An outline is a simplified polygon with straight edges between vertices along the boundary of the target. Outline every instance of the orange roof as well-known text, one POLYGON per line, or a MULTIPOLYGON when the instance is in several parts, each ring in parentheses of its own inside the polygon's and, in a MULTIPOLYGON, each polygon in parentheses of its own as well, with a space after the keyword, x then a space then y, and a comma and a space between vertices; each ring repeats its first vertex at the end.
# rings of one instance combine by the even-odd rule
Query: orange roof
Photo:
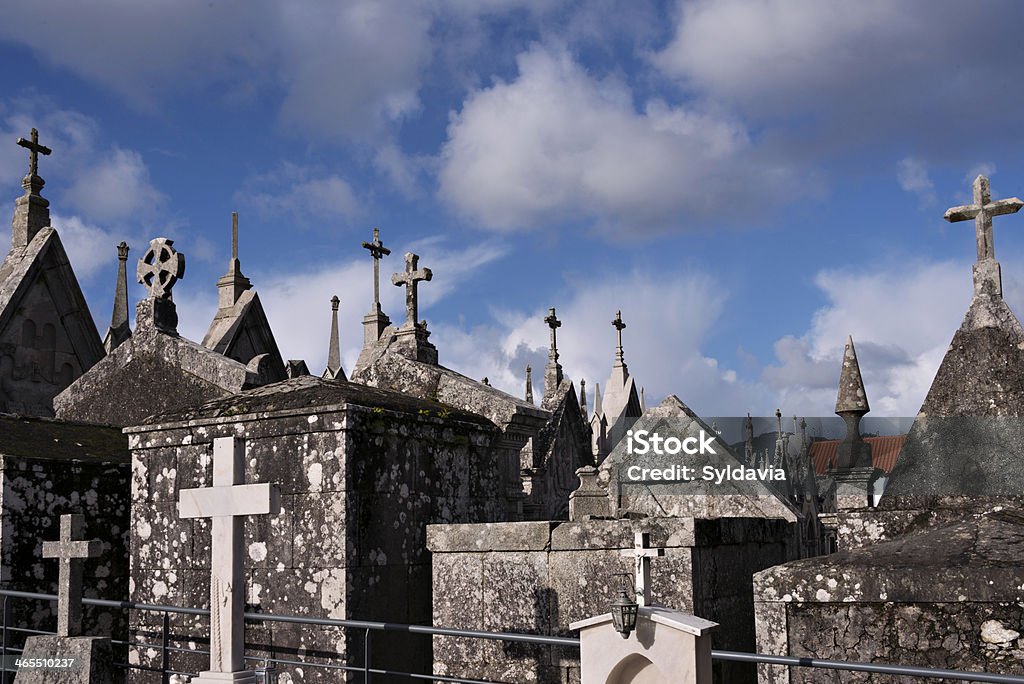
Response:
MULTIPOLYGON (((873 466, 887 473, 891 472, 895 464, 900 451, 906 439, 906 435, 889 436, 865 437, 864 441, 871 445, 873 466)), ((812 442, 810 446, 810 455, 816 474, 820 476, 835 466, 837 448, 841 440, 824 440, 812 442)))

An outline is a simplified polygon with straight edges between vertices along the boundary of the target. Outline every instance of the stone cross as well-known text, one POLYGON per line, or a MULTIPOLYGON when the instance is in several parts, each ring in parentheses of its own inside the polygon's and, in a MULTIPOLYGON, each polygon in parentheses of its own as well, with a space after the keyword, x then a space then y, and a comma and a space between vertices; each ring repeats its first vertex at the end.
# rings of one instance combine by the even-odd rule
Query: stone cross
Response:
POLYGON ((183 277, 185 269, 185 256, 173 249, 173 240, 161 237, 152 240, 149 247, 137 264, 137 276, 140 283, 147 287, 151 297, 157 299, 170 298, 172 289, 177 280, 183 277))
POLYGON ((562 324, 560 320, 556 318, 555 307, 550 307, 548 316, 544 318, 544 322, 550 327, 550 337, 549 358, 553 361, 557 361, 559 357, 557 349, 557 342, 556 331, 562 324))
MULTIPOLYGON (((180 491, 178 505, 179 516, 184 519, 206 517, 212 518, 210 606, 210 677, 200 676, 194 683, 225 679, 222 674, 244 672, 244 575, 243 516, 279 513, 279 496, 277 486, 269 483, 244 484, 245 445, 242 439, 235 437, 214 438, 213 451, 213 486, 208 488, 184 489, 180 491)), ((245 681, 236 676, 229 681, 245 681)))
POLYGON ((616 317, 612 322, 613 327, 615 327, 617 331, 617 343, 616 360, 620 365, 624 360, 624 356, 622 342, 622 331, 626 326, 622 319, 620 310, 616 312, 616 317))
POLYGON ((79 636, 82 632, 81 622, 82 612, 82 572, 81 559, 100 556, 101 542, 97 540, 86 541, 82 539, 84 528, 84 516, 80 514, 65 514, 60 517, 60 541, 44 541, 42 551, 44 558, 55 558, 59 559, 58 636, 67 637, 79 636))
POLYGON ((1010 214, 1018 212, 1024 204, 1019 198, 1002 199, 994 202, 991 200, 989 179, 980 174, 973 182, 973 204, 950 208, 945 213, 944 218, 951 223, 965 221, 973 218, 975 222, 977 247, 977 260, 994 259, 994 248, 992 230, 992 217, 1010 214))
POLYGON ((39 134, 37 128, 32 128, 30 134, 30 139, 18 138, 17 144, 29 150, 29 176, 38 176, 38 155, 41 154, 47 156, 51 154, 52 150, 44 145, 39 144, 39 134))
POLYGON ((636 603, 641 606, 649 605, 649 590, 651 585, 650 558, 664 556, 666 551, 662 548, 649 548, 649 533, 636 532, 634 546, 630 549, 625 549, 620 551, 621 556, 633 556, 635 563, 635 583, 636 603))
POLYGON ((406 326, 415 327, 418 323, 418 282, 432 280, 432 271, 428 268, 418 269, 418 262, 419 256, 411 252, 405 254, 406 271, 392 275, 392 283, 397 286, 406 286, 406 311, 407 315, 406 326))
POLYGON ((379 265, 380 259, 384 256, 390 255, 391 250, 385 247, 379 238, 379 228, 374 228, 373 235, 373 242, 362 242, 362 247, 369 251, 374 261, 374 310, 380 312, 379 275, 379 265))

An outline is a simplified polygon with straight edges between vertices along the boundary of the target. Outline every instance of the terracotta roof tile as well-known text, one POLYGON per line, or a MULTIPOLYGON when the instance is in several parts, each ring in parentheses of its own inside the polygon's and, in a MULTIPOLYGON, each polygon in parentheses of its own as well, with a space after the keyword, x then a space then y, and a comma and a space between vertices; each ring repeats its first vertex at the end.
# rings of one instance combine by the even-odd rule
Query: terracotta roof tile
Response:
MULTIPOLYGON (((873 466, 887 473, 892 471, 907 435, 890 436, 865 437, 864 441, 871 445, 873 466)), ((835 465, 838 445, 842 440, 822 440, 813 442, 810 446, 810 455, 816 474, 820 476, 824 474, 835 465)))

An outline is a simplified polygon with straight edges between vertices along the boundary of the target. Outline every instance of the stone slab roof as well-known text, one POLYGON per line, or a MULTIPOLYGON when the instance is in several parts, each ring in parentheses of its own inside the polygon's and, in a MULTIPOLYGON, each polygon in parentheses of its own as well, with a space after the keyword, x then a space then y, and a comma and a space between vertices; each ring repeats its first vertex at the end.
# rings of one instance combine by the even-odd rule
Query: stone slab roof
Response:
POLYGON ((550 417, 550 412, 540 408, 526 401, 442 366, 424 363, 407 358, 398 353, 386 352, 375 355, 364 367, 359 367, 352 373, 352 379, 370 386, 392 389, 423 398, 430 398, 459 409, 480 414, 500 426, 508 425, 515 417, 533 419, 539 426, 550 417))
POLYGON ((755 576, 755 595, 762 596, 762 600, 785 601, 787 593, 793 600, 842 603, 851 601, 876 603, 899 602, 1024 601, 1024 568, 1020 561, 1024 554, 1024 509, 996 507, 984 512, 975 512, 951 523, 917 529, 894 539, 821 557, 795 561, 763 571, 755 576))
POLYGON ((50 419, 0 414, 0 458, 11 456, 36 459, 64 459, 98 463, 103 462, 130 463, 127 438, 120 429, 102 426, 67 422, 50 419))
MULTIPOLYGON (((473 413, 463 411, 433 400, 410 396, 399 392, 371 387, 344 380, 330 380, 312 376, 303 376, 245 391, 230 397, 212 400, 191 408, 154 415, 146 421, 146 425, 212 420, 225 417, 302 410, 306 410, 310 413, 350 405, 419 414, 425 416, 450 417, 459 421, 491 426, 489 421, 473 413)), ((129 431, 145 431, 144 426, 129 431)))

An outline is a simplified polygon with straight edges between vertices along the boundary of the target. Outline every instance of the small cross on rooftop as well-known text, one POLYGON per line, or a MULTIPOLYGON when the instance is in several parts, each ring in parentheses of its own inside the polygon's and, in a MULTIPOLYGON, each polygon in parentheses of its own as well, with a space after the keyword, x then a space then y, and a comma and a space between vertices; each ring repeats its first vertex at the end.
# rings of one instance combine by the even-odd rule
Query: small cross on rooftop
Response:
POLYGON ((37 128, 32 128, 30 134, 30 139, 18 138, 17 144, 29 150, 29 177, 38 176, 38 155, 41 154, 48 157, 52 152, 51 148, 39 144, 39 134, 37 128))

